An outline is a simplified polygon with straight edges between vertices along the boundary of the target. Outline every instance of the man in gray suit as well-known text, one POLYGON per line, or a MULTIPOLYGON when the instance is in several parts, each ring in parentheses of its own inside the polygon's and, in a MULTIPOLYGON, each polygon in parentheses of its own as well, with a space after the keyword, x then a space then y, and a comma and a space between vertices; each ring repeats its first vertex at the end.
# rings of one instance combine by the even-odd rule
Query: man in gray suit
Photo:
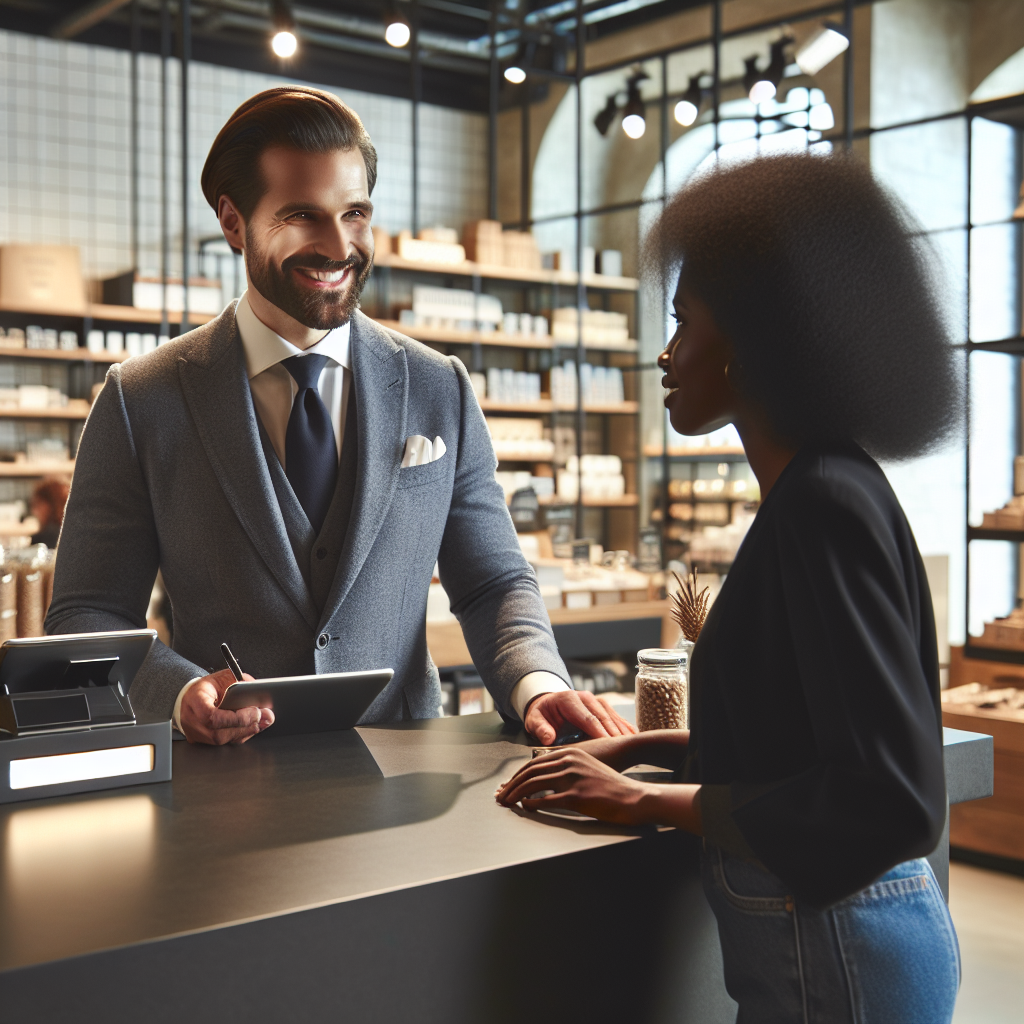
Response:
POLYGON ((112 367, 83 433, 59 549, 47 629, 51 634, 141 627, 158 568, 173 610, 171 647, 158 642, 131 685, 136 707, 168 716, 192 742, 242 742, 274 723, 272 710, 217 708, 232 673, 212 670, 226 641, 246 667, 263 677, 394 667, 394 678, 366 712, 364 723, 438 716, 441 686, 424 638, 426 601, 435 561, 477 667, 505 718, 522 721, 540 742, 551 742, 568 725, 599 737, 633 731, 604 701, 570 689, 533 573, 523 557, 494 471, 495 459, 486 426, 463 364, 373 322, 355 308, 372 263, 371 213, 377 157, 358 117, 333 95, 290 86, 258 94, 236 110, 210 149, 201 184, 231 246, 245 255, 249 290, 214 321, 149 354, 112 367))

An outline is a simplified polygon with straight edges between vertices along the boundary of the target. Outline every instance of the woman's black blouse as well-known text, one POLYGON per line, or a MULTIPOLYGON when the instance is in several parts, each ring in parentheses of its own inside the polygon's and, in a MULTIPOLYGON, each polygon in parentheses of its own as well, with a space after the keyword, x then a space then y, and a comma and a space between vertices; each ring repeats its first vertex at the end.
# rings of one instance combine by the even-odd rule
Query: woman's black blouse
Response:
POLYGON ((878 464, 853 445, 800 451, 781 474, 758 513, 710 613, 692 656, 691 757, 687 777, 701 783, 706 837, 713 843, 730 832, 802 899, 816 906, 831 904, 861 889, 899 862, 931 852, 940 838, 946 812, 935 624, 924 566, 905 515, 878 464))

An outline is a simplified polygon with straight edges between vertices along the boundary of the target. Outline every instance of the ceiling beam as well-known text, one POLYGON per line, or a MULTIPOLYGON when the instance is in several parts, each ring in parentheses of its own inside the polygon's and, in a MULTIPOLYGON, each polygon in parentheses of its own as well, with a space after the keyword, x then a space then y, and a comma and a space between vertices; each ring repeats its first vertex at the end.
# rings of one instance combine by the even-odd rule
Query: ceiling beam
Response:
POLYGON ((129 0, 94 0, 64 18, 52 29, 51 34, 54 38, 67 40, 74 38, 105 19, 129 2, 129 0))

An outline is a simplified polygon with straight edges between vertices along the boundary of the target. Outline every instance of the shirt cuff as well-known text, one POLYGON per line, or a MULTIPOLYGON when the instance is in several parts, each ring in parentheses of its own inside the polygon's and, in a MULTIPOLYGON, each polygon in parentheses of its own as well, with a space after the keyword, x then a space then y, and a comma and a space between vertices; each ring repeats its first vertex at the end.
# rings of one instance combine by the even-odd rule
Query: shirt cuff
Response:
POLYGON ((572 689, 559 676, 547 671, 534 671, 522 677, 514 687, 510 697, 510 703, 520 721, 524 721, 525 712, 531 700, 544 693, 561 691, 572 689))
POLYGON ((182 732, 180 722, 180 712, 182 700, 184 696, 191 686, 204 677, 195 677, 184 685, 179 692, 175 701, 172 714, 172 720, 173 726, 178 732, 182 732))

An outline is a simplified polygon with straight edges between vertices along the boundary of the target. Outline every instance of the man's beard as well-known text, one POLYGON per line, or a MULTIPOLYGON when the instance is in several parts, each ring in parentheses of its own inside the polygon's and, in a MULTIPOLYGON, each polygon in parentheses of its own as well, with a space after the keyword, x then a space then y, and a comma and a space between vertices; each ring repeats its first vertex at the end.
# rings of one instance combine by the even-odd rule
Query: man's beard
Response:
POLYGON ((341 326, 349 320, 372 268, 371 260, 363 251, 356 249, 351 256, 341 262, 315 254, 299 254, 287 257, 278 268, 263 253, 247 229, 246 238, 246 266, 252 284, 263 297, 304 326, 316 330, 330 330, 341 326), (343 289, 305 289, 294 283, 291 272, 296 268, 330 272, 351 268, 347 287, 343 289))

